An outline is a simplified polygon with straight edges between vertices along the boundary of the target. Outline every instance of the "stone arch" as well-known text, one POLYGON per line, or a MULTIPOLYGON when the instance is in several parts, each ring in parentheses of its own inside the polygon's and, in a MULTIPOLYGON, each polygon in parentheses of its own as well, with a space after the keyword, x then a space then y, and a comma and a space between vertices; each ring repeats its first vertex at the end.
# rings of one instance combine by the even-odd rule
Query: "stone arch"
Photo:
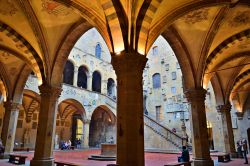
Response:
MULTIPOLYGON (((76 129, 79 127, 76 120, 78 119, 82 122, 86 121, 86 113, 85 109, 82 104, 78 101, 74 99, 70 98, 67 98, 60 102, 60 103, 58 106, 58 111, 56 119, 56 134, 60 141, 66 141, 71 140, 72 144, 73 145, 74 145, 76 138, 76 129)), ((83 128, 83 126, 79 126, 82 128, 83 128)))
POLYGON ((31 122, 32 117, 34 112, 40 112, 40 105, 41 99, 40 95, 33 91, 26 89, 25 89, 23 93, 22 103, 23 109, 24 107, 25 115, 26 115, 25 119, 27 123, 31 122))
POLYGON ((39 94, 31 90, 25 89, 24 88, 22 95, 22 105, 20 108, 19 112, 18 123, 15 136, 15 142, 19 143, 18 144, 17 147, 24 146, 22 147, 27 148, 34 149, 36 140, 37 128, 38 121, 39 117, 40 107, 41 98, 39 94))
MULTIPOLYGON (((9 26, 8 25, 3 23, 4 22, 0 22, 0 29, 1 29, 0 33, 2 33, 9 38, 10 38, 13 43, 17 48, 18 49, 22 51, 20 52, 23 52, 24 59, 27 64, 31 65, 33 70, 36 74, 41 85, 42 81, 46 80, 46 75, 48 75, 46 64, 43 63, 43 59, 39 56, 37 52, 29 42, 17 32, 9 26), (28 56, 25 56, 26 55, 28 56)), ((15 56, 17 55, 15 54, 14 54, 15 56)))
POLYGON ((210 63, 212 63, 214 59, 219 55, 217 54, 223 51, 223 49, 227 49, 231 47, 232 46, 234 42, 242 40, 242 38, 248 38, 246 37, 250 35, 250 30, 249 29, 242 31, 232 36, 225 40, 221 43, 211 52, 207 58, 205 66, 206 71, 207 70, 210 63))
POLYGON ((112 111, 106 106, 104 105, 103 105, 96 107, 96 108, 93 112, 91 117, 89 133, 89 146, 92 147, 100 147, 100 144, 103 143, 108 142, 111 137, 113 137, 113 140, 116 140, 116 118, 112 111))
POLYGON ((225 95, 224 95, 222 87, 221 82, 217 75, 215 73, 214 77, 212 77, 211 82, 214 92, 217 106, 218 105, 223 105, 227 103, 228 101, 229 103, 229 99, 225 98, 225 95))
MULTIPOLYGON (((153 43, 160 34, 164 32, 164 30, 171 25, 174 21, 188 13, 194 10, 202 8, 215 6, 222 5, 227 5, 229 6, 234 5, 235 2, 233 2, 229 0, 222 0, 219 2, 216 0, 213 0, 209 1, 200 1, 189 3, 178 8, 172 12, 171 13, 167 13, 157 21, 157 23, 150 27, 153 27, 148 34, 148 38, 145 50, 146 50, 147 53, 153 43)), ((246 1, 241 1, 237 4, 248 5, 248 2, 246 1)))
POLYGON ((72 61, 68 60, 67 61, 64 68, 63 77, 63 83, 71 85, 73 85, 74 79, 74 63, 73 65, 72 61))
POLYGON ((89 72, 88 68, 84 65, 81 65, 78 69, 78 75, 77 82, 77 86, 83 88, 87 89, 88 80, 89 72))
POLYGON ((101 73, 100 72, 96 70, 96 71, 93 72, 92 77, 92 91, 98 92, 101 93, 102 79, 101 73))
POLYGON ((169 44, 175 54, 183 74, 183 90, 191 88, 199 87, 201 85, 197 85, 195 79, 195 70, 193 69, 191 57, 189 52, 183 41, 178 33, 174 28, 170 27, 170 28, 162 33, 162 35, 166 40, 169 44))

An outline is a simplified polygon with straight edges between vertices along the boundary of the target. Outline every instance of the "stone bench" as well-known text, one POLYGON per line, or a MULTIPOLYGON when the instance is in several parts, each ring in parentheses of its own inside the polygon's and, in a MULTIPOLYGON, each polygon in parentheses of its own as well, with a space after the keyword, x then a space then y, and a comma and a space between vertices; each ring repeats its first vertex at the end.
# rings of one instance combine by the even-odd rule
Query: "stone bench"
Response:
POLYGON ((56 166, 79 166, 79 165, 72 163, 61 161, 55 161, 54 164, 55 162, 56 166))
POLYGON ((182 166, 180 165, 187 166, 191 166, 192 161, 188 161, 190 162, 182 162, 170 163, 163 166, 182 166))
POLYGON ((26 161, 27 156, 25 156, 14 154, 10 154, 9 157, 10 155, 9 160, 10 163, 19 164, 25 164, 25 159, 26 161))
POLYGON ((217 155, 218 157, 218 162, 227 162, 231 161, 230 154, 221 154, 217 155))

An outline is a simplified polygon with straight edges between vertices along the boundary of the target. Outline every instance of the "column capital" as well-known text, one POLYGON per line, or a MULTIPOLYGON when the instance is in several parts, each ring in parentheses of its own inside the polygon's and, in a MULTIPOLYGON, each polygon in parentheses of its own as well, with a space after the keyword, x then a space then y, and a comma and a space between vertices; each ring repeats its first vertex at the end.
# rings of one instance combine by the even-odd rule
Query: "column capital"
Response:
POLYGON ((125 52, 122 52, 118 55, 113 55, 112 58, 111 63, 118 77, 120 74, 124 74, 130 72, 139 73, 137 72, 142 72, 146 64, 147 60, 146 56, 140 54, 136 52, 130 53, 125 52))
POLYGON ((62 91, 62 88, 60 87, 53 86, 45 84, 43 84, 39 86, 39 91, 40 89, 41 96, 50 96, 54 98, 58 98, 60 95, 62 91))
POLYGON ((206 96, 206 92, 207 92, 205 89, 201 88, 195 88, 191 89, 187 89, 184 93, 188 101, 188 102, 197 101, 204 101, 206 96))
POLYGON ((231 110, 231 104, 223 104, 225 105, 220 105, 216 106, 217 112, 219 113, 230 112, 231 110))
POLYGON ((4 106, 6 110, 14 111, 18 111, 20 109, 22 105, 18 103, 16 103, 11 100, 4 102, 4 106))

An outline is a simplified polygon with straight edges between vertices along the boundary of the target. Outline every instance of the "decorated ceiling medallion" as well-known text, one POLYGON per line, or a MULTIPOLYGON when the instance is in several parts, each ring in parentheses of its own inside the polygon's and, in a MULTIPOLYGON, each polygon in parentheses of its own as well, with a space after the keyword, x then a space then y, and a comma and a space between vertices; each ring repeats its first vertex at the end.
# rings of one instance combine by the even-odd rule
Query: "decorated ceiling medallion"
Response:
POLYGON ((42 6, 43 10, 41 11, 45 11, 49 14, 52 14, 56 16, 65 16, 69 14, 71 10, 68 9, 71 9, 64 6, 59 3, 55 2, 52 0, 42 0, 42 6))
POLYGON ((14 5, 12 1, 13 0, 0 0, 0 6, 1 6, 0 10, 0 14, 4 15, 8 15, 11 16, 16 14, 17 10, 17 9, 14 5))
POLYGON ((189 24, 193 24, 207 20, 208 18, 209 11, 208 8, 203 8, 205 9, 201 9, 193 11, 189 13, 183 17, 186 23, 189 24))
POLYGON ((250 11, 239 11, 241 12, 237 12, 237 13, 229 22, 229 26, 237 27, 242 25, 249 24, 250 22, 250 11))

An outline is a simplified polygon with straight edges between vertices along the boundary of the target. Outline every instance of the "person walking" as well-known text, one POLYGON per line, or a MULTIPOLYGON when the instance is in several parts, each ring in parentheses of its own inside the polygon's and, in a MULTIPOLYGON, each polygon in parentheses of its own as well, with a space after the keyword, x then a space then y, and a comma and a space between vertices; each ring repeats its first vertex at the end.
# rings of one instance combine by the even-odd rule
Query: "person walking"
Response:
POLYGON ((182 154, 179 158, 178 156, 178 162, 189 162, 190 160, 189 152, 186 146, 183 146, 182 149, 182 154))
POLYGON ((243 158, 242 153, 242 149, 241 151, 242 147, 240 144, 240 141, 237 141, 237 150, 238 156, 239 158, 243 158))
POLYGON ((242 149, 244 160, 245 158, 245 163, 243 164, 248 164, 247 151, 247 143, 246 139, 242 139, 241 142, 242 149))

